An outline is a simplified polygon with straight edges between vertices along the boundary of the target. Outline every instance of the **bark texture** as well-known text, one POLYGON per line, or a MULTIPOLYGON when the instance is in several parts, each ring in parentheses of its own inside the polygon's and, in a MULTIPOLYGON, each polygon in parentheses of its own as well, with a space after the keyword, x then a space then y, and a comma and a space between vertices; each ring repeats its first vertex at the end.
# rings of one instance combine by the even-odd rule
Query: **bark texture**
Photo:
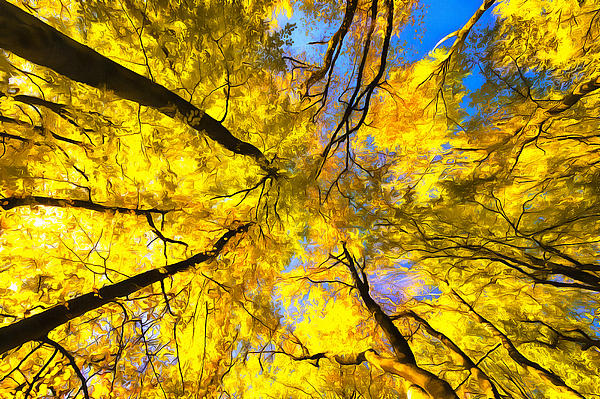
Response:
POLYGON ((384 371, 392 373, 401 377, 426 391, 429 396, 436 399, 458 399, 456 393, 448 383, 434 374, 418 366, 414 355, 407 341, 395 325, 391 317, 386 314, 370 295, 368 282, 364 267, 361 268, 343 243, 344 261, 350 272, 355 286, 358 290, 363 302, 385 334, 395 354, 395 359, 384 358, 373 351, 366 351, 356 359, 361 360, 360 356, 370 363, 384 371))
POLYGON ((457 299, 468 308, 469 311, 479 323, 487 327, 488 331, 494 336, 499 339, 511 358, 525 369, 532 375, 534 375, 541 379, 543 382, 552 384, 556 390, 562 393, 564 398, 585 399, 583 395, 566 384, 563 379, 552 371, 544 368, 539 364, 525 357, 516 347, 506 334, 502 333, 497 327, 479 313, 455 291, 453 289, 452 292, 457 299))
POLYGON ((87 84, 93 87, 114 92, 117 96, 157 110, 172 118, 178 117, 194 129, 203 133, 227 149, 237 154, 253 157, 263 168, 267 168, 269 163, 263 153, 256 147, 235 137, 223 124, 168 89, 126 68, 82 44, 77 42, 19 8, 3 0, 0 0, 0 47, 9 51, 33 63, 47 67, 75 81, 87 84))
POLYGON ((0 328, 0 355, 31 341, 42 340, 49 332, 73 319, 116 300, 127 296, 143 288, 160 281, 170 276, 183 271, 197 264, 205 262, 213 258, 221 252, 227 242, 236 235, 248 230, 251 224, 245 224, 222 235, 210 250, 199 253, 183 261, 147 271, 114 284, 105 286, 96 291, 79 296, 67 301, 63 304, 57 305, 38 314, 31 316, 7 326, 0 328))

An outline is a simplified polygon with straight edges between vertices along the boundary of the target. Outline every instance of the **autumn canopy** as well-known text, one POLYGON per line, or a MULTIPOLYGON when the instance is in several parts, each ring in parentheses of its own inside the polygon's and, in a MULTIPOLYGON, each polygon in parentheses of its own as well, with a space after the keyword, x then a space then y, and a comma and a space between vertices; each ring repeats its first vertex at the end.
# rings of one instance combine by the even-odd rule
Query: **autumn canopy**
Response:
POLYGON ((408 398, 413 399, 600 398, 600 3, 592 0, 487 0, 435 46, 423 52, 417 44, 429 27, 426 16, 437 1, 397 0, 219 0, 0 0, 0 398, 408 398))

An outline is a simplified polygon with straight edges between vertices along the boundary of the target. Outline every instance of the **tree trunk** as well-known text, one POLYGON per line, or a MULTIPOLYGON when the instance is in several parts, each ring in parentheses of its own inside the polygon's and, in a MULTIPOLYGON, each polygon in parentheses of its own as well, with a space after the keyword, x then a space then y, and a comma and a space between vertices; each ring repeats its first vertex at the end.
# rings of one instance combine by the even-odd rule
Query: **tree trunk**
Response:
POLYGON ((0 328, 0 355, 30 341, 43 339, 49 332, 73 319, 116 300, 118 298, 125 297, 143 288, 212 258, 219 254, 227 242, 237 234, 247 231, 251 224, 247 224, 225 233, 214 245, 209 251, 199 253, 183 261, 147 271, 114 284, 105 286, 96 291, 85 294, 69 300, 63 304, 57 305, 36 315, 31 316, 7 326, 0 328))
POLYGON ((173 92, 141 75, 134 72, 107 58, 90 48, 75 41, 26 12, 4 0, 0 0, 0 47, 34 63, 47 67, 71 79, 100 89, 114 92, 117 96, 155 109, 172 118, 179 117, 191 127, 200 132, 205 132, 207 136, 232 152, 255 158, 261 167, 267 169, 269 163, 263 153, 252 144, 239 140, 222 124, 173 92))
POLYGON ((408 342, 400 332, 391 319, 381 308, 371 296, 368 280, 364 270, 359 267, 343 242, 342 244, 345 258, 355 286, 365 306, 374 317, 378 325, 383 330, 397 358, 393 359, 383 358, 373 351, 363 353, 366 360, 382 370, 400 376, 423 389, 434 399, 458 399, 458 397, 448 382, 417 365, 416 360, 408 342))

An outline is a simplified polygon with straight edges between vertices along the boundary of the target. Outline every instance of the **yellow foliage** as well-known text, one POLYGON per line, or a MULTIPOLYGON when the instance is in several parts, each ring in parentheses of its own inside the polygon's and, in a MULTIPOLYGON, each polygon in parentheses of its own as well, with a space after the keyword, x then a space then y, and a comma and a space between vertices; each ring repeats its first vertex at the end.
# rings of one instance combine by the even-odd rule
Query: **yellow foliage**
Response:
POLYGON ((270 1, 62 1, 10 2, 26 13, 11 19, 12 7, 0 0, 0 96, 0 348, 0 398, 84 397, 85 386, 91 398, 433 397, 435 386, 454 387, 459 397, 587 397, 599 391, 598 324, 600 196, 598 99, 600 54, 597 4, 591 1, 499 0, 489 31, 476 24, 459 47, 439 48, 411 63, 395 35, 420 18, 414 1, 357 2, 351 19, 341 20, 354 3, 270 1), (311 45, 334 53, 287 54, 288 30, 278 31, 277 24, 295 14, 320 30, 311 45), (41 60, 30 49, 54 34, 42 21, 96 52, 87 51, 58 35, 51 40, 58 50, 37 47, 41 60), (376 355, 395 368, 370 363, 376 355), (383 65, 380 58, 387 39, 390 49, 383 65), (17 25, 30 14, 40 21, 17 25), (413 356, 417 364, 396 364, 413 356))

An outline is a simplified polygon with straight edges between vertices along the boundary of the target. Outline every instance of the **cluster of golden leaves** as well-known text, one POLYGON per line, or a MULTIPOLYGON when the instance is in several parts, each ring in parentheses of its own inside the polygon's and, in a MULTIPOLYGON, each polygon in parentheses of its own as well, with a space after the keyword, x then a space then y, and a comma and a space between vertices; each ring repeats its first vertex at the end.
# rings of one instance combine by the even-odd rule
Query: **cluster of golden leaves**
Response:
MULTIPOLYGON (((598 13, 591 1, 501 1, 495 9, 497 24, 493 30, 476 32, 460 54, 439 48, 418 62, 392 65, 372 102, 367 123, 351 137, 354 164, 339 177, 348 160, 333 156, 323 169, 321 180, 337 182, 324 202, 324 191, 313 178, 330 122, 315 126, 297 95, 300 81, 281 61, 282 42, 270 18, 300 8, 330 22, 340 11, 340 4, 283 1, 205 2, 181 1, 41 1, 15 3, 81 43, 170 89, 219 120, 239 138, 258 146, 277 169, 277 177, 268 175, 248 157, 234 155, 178 121, 109 93, 77 83, 7 52, 0 52, 0 177, 3 200, 38 197, 65 199, 61 206, 26 205, 0 211, 0 328, 81 295, 209 249, 223 232, 242 223, 254 222, 248 233, 235 238, 217 258, 70 321, 49 334, 76 362, 45 342, 30 342, 0 358, 0 397, 83 397, 78 367, 93 398, 130 397, 166 398, 225 397, 403 397, 409 389, 402 380, 369 365, 341 366, 330 360, 311 360, 312 354, 391 350, 375 319, 364 308, 344 264, 335 261, 343 242, 367 272, 373 296, 388 314, 415 311, 476 361, 507 397, 564 397, 566 390, 547 381, 547 376, 518 362, 501 335, 513 341, 523 357, 553 372, 587 398, 600 391, 597 310, 599 197, 597 95, 587 95, 556 116, 548 113, 579 82, 598 78, 598 13), (484 84, 468 90, 465 80, 480 65, 484 84), (103 211, 71 206, 76 199, 106 207, 103 211), (490 321, 484 324, 466 303, 490 321)), ((412 318, 397 320, 420 364, 450 383, 461 398, 477 397, 483 390, 463 359, 412 318)), ((361 27, 348 34, 357 44, 367 28, 364 4, 360 3, 361 27)), ((407 17, 400 6, 396 18, 406 23, 407 17)))

